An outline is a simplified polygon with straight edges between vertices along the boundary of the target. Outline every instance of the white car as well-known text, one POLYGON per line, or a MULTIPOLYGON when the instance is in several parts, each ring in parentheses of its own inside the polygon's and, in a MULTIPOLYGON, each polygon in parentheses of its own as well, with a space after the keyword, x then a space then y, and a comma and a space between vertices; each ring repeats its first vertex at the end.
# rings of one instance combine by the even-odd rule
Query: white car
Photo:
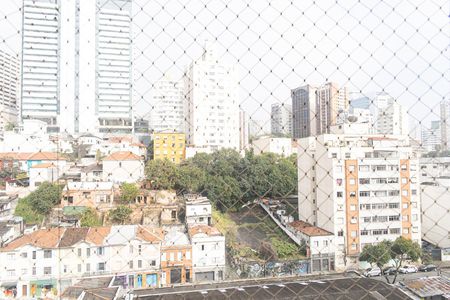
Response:
POLYGON ((372 268, 369 268, 362 274, 366 277, 381 276, 382 273, 380 268, 376 267, 372 268))
POLYGON ((408 265, 407 266, 403 266, 399 268, 398 272, 404 274, 410 273, 414 273, 418 272, 418 268, 416 266, 408 265))

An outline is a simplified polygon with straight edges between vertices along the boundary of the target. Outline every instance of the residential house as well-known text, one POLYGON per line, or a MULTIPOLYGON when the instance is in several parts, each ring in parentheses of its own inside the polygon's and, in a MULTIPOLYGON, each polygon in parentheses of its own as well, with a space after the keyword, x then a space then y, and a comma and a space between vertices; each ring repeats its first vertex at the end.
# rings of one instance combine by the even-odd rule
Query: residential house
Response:
POLYGON ((61 205, 62 207, 69 206, 80 206, 103 209, 108 209, 113 206, 114 196, 115 190, 113 182, 68 182, 62 191, 62 198, 61 205))
POLYGON ((37 188, 41 184, 44 182, 50 182, 52 183, 58 180, 58 176, 59 174, 57 166, 53 163, 42 163, 33 165, 29 170, 29 187, 33 190, 37 188))
POLYGON ((161 247, 161 285, 167 285, 185 283, 192 281, 192 246, 189 237, 183 228, 179 228, 175 226, 171 226, 166 232, 161 247))
POLYGON ((286 228, 292 232, 297 238, 305 243, 306 249, 306 256, 311 259, 311 272, 327 271, 331 271, 335 269, 334 264, 335 249, 334 238, 334 234, 330 232, 306 222, 299 220, 286 224, 286 228))
POLYGON ((212 207, 209 199, 200 195, 194 194, 185 195, 186 209, 185 216, 186 214, 186 222, 188 226, 201 225, 211 225, 212 207))
POLYGON ((8 219, 14 216, 15 209, 18 203, 19 198, 17 194, 13 195, 8 195, 4 193, 0 193, 0 219, 8 219))
POLYGON ((103 159, 103 180, 118 183, 134 183, 139 181, 144 178, 144 162, 141 157, 133 153, 128 151, 129 152, 115 152, 109 155, 103 159))
POLYGON ((225 237, 221 234, 217 228, 206 225, 194 225, 188 230, 192 245, 192 268, 195 282, 210 281, 220 281, 224 279, 226 259, 225 241, 225 237))
POLYGON ((42 229, 21 237, 11 242, 0 250, 0 269, 5 271, 0 272, 0 286, 6 286, 11 289, 16 289, 18 298, 46 297, 49 292, 53 298, 59 297, 63 287, 71 286, 74 282, 82 277, 113 274, 127 274, 138 282, 142 282, 142 287, 153 287, 159 285, 158 272, 160 268, 160 247, 163 236, 163 232, 159 229, 155 229, 137 225, 100 227, 92 228, 60 228, 42 229))

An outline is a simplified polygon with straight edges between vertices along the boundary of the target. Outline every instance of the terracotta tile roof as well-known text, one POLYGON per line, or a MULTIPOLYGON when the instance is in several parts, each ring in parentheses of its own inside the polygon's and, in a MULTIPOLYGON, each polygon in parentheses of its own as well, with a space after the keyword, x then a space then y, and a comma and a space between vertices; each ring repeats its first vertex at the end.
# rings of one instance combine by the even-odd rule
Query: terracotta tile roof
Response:
POLYGON ((60 153, 50 152, 35 152, 37 153, 33 153, 30 157, 29 155, 28 160, 65 160, 65 159, 60 153))
POLYGON ((32 154, 33 153, 25 152, 2 152, 4 153, 0 153, 0 159, 5 159, 22 160, 27 160, 32 154))
POLYGON ((299 220, 292 222, 288 224, 296 230, 305 234, 309 236, 320 236, 333 235, 332 233, 323 229, 319 227, 313 226, 312 224, 299 220))
POLYGON ((195 236, 196 234, 203 233, 209 236, 219 236, 221 235, 220 231, 216 228, 211 226, 205 225, 197 225, 189 228, 189 232, 190 236, 195 236))
POLYGON ((109 234, 111 230, 111 229, 110 225, 105 227, 95 227, 89 228, 89 230, 86 236, 86 241, 92 243, 96 245, 101 245, 103 244, 105 239, 109 234))
POLYGON ((59 243, 59 247, 68 247, 72 246, 81 241, 84 241, 89 230, 89 228, 67 228, 59 243))
POLYGON ((137 155, 131 152, 127 151, 118 151, 120 152, 115 152, 111 154, 102 160, 111 161, 116 161, 135 160, 141 160, 141 158, 137 155))
POLYGON ((54 167, 56 166, 52 163, 41 163, 39 164, 33 165, 32 168, 49 168, 54 167))
POLYGON ((126 142, 131 143, 133 142, 133 138, 132 137, 124 136, 113 136, 108 138, 108 142, 113 143, 119 143, 126 142))
POLYGON ((136 143, 131 143, 131 146, 136 146, 141 148, 145 148, 146 146, 143 144, 139 142, 134 142, 136 143))
POLYGON ((55 248, 58 246, 59 242, 62 237, 64 233, 65 229, 61 228, 51 228, 49 229, 41 229, 34 232, 30 234, 22 236, 15 240, 10 243, 3 248, 0 249, 0 251, 11 251, 26 245, 32 245, 41 248, 55 248))
POLYGON ((136 237, 142 240, 149 242, 159 242, 163 240, 164 238, 164 234, 162 229, 160 228, 152 228, 144 226, 139 226, 136 230, 136 237))

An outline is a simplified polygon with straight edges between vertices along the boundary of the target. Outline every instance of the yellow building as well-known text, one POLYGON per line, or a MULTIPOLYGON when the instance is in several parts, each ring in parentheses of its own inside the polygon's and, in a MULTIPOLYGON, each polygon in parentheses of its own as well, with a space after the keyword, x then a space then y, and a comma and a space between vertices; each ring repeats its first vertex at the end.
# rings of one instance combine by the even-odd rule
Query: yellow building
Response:
POLYGON ((185 135, 184 133, 155 133, 152 135, 153 141, 153 159, 167 159, 175 163, 179 163, 185 159, 186 152, 185 135))

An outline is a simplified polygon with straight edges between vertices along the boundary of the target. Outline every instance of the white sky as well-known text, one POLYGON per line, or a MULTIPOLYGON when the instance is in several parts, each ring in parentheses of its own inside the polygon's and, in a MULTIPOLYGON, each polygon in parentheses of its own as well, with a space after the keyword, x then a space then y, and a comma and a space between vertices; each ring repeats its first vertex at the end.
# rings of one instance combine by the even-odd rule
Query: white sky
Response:
MULTIPOLYGON (((238 65, 240 80, 240 106, 255 119, 269 121, 270 104, 276 102, 290 102, 290 90, 305 83, 316 84, 332 81, 347 85, 354 93, 370 94, 384 90, 408 108, 411 119, 428 123, 432 119, 437 119, 439 114, 438 101, 450 98, 450 68, 448 2, 443 0, 405 1, 353 0, 337 1, 235 0, 191 1, 173 0, 134 0, 134 96, 136 115, 143 115, 151 109, 150 97, 152 84, 166 72, 175 78, 180 77, 186 66, 201 55, 204 39, 216 40, 216 48, 224 61, 238 65)), ((20 52, 21 0, 2 0, 0 11, 0 46, 12 52, 20 52)))

